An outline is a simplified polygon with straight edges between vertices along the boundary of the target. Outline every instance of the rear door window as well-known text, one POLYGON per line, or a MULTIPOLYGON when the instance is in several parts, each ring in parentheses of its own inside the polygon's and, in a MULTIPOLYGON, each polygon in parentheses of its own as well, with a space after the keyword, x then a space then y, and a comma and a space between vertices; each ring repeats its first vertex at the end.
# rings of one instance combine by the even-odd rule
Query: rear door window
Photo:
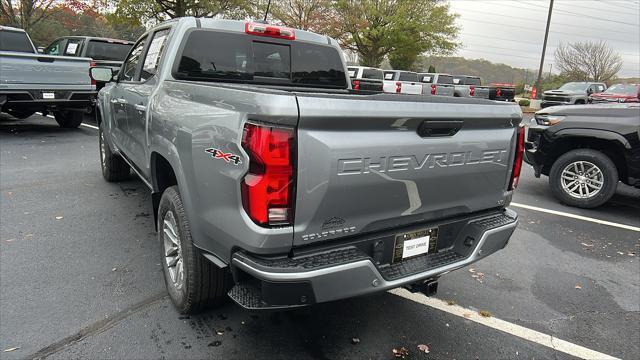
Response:
POLYGON ((60 39, 55 41, 45 48, 44 53, 44 54, 51 55, 59 55, 61 52, 61 47, 63 43, 64 39, 60 39))
POLYGON ((401 72, 399 76, 399 81, 418 82, 418 77, 417 73, 407 72, 401 72))
POLYGON ((384 73, 384 80, 394 80, 396 72, 386 71, 384 73))
POLYGON ((64 53, 65 56, 80 56, 80 49, 82 41, 81 39, 68 39, 66 45, 64 53))
POLYGON ((440 84, 453 84, 453 77, 450 75, 439 75, 437 79, 437 83, 440 84))
POLYGON ((308 87, 347 88, 347 79, 340 54, 335 48, 325 45, 265 38, 243 34, 204 30, 195 30, 188 35, 174 69, 174 76, 179 79, 191 80, 245 82, 264 84, 290 85, 308 87))
POLYGON ((363 69, 363 71, 362 78, 367 79, 383 80, 383 73, 381 70, 375 69, 363 69))
POLYGON ((120 80, 125 81, 136 81, 136 73, 139 65, 141 61, 142 53, 147 40, 146 36, 138 42, 133 49, 125 61, 122 70, 119 74, 120 80))
POLYGON ((423 74, 425 75, 421 75, 421 82, 426 83, 432 83, 433 79, 433 76, 429 74, 423 74))
POLYGON ((469 85, 479 86, 481 83, 480 79, 478 78, 470 77, 465 79, 464 84, 469 85))
POLYGON ((157 71, 159 62, 163 52, 169 32, 169 29, 165 29, 156 31, 146 53, 140 77, 141 81, 145 81, 155 75, 157 71))
POLYGON ((349 67, 348 70, 348 74, 350 78, 355 78, 357 75, 358 69, 356 68, 349 67))
POLYGON ((0 51, 8 51, 17 52, 34 53, 34 50, 25 32, 11 31, 6 31, 2 30, 4 31, 0 31, 0 51))

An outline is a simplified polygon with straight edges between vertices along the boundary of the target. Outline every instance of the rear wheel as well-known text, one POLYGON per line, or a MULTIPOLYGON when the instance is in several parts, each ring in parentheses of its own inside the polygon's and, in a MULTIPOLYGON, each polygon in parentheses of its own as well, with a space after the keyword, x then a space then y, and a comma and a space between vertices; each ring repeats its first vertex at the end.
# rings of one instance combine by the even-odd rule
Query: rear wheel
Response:
POLYGON ((226 299, 227 285, 227 273, 204 258, 200 250, 195 247, 191 236, 190 227, 177 186, 173 186, 166 189, 162 195, 158 210, 158 239, 161 245, 161 251, 162 263, 165 281, 168 292, 175 306, 180 313, 185 314, 194 313, 222 303, 226 299))
POLYGON ((55 111, 54 114, 55 119, 61 128, 77 128, 81 124, 84 117, 84 114, 80 111, 61 110, 59 111, 55 111))
POLYGON ((101 168, 103 176, 106 181, 111 182, 120 181, 126 179, 130 174, 130 167, 120 156, 112 152, 109 145, 105 140, 104 133, 101 125, 98 131, 101 168))
POLYGON ((618 174, 616 166, 609 157, 599 151, 588 149, 576 149, 568 152, 559 157, 554 163, 549 174, 549 180, 552 192, 556 198, 568 205, 583 208, 595 208, 607 202, 615 193, 618 181, 618 174))

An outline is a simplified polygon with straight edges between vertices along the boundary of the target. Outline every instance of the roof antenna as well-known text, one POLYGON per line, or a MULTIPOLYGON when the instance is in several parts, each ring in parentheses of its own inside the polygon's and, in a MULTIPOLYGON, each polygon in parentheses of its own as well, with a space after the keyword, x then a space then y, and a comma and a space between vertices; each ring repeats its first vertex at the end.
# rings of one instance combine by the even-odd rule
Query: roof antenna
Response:
POLYGON ((264 16, 263 22, 266 24, 267 22, 267 18, 270 8, 270 6, 271 0, 268 0, 268 2, 266 10, 264 16))

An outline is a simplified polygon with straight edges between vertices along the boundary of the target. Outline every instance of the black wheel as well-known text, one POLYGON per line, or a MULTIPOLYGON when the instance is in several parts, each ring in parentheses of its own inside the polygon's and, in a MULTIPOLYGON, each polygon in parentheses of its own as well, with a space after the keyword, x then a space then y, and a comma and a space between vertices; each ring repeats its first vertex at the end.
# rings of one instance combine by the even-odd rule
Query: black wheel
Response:
POLYGON ((554 163, 549 174, 550 187, 554 196, 567 205, 583 208, 595 208, 607 202, 615 193, 619 179, 616 166, 608 156, 599 151, 588 149, 577 149, 568 152, 559 157, 554 163))
POLYGON ((105 141, 104 134, 102 127, 100 125, 98 132, 101 167, 104 179, 109 182, 121 181, 129 177, 130 173, 130 167, 120 156, 112 152, 107 141, 105 141))
POLYGON ((183 314, 191 314, 222 303, 226 299, 227 285, 227 275, 225 271, 219 268, 203 257, 201 252, 194 246, 191 235, 189 222, 186 216, 177 186, 173 186, 166 189, 162 195, 158 210, 158 239, 161 245, 161 254, 165 281, 168 292, 177 310, 183 314))
POLYGON ((575 103, 575 105, 580 105, 585 104, 585 101, 583 100, 576 100, 575 103))
POLYGON ((83 120, 84 116, 83 112, 79 111, 62 110, 60 111, 55 111, 54 114, 55 119, 61 128, 75 128, 79 127, 83 120))
POLYGON ((12 110, 7 110, 7 113, 15 118, 20 119, 25 119, 31 116, 35 113, 34 111, 26 110, 14 110, 10 109, 12 110))

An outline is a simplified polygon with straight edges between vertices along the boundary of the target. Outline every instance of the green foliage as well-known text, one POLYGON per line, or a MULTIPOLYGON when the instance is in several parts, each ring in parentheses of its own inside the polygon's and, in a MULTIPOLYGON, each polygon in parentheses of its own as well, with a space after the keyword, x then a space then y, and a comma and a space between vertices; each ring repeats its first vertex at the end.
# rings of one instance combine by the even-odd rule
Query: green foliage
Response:
POLYGON ((415 68, 419 70, 429 69, 430 73, 432 67, 442 73, 447 73, 457 75, 469 75, 480 76, 484 83, 510 83, 514 84, 523 83, 534 84, 537 72, 529 69, 516 68, 503 64, 496 64, 483 59, 466 59, 462 57, 418 56, 415 68))
POLYGON ((378 67, 387 56, 394 67, 401 68, 411 68, 419 55, 426 52, 432 54, 447 54, 453 52, 458 46, 456 39, 459 29, 455 24, 456 15, 449 14, 449 4, 438 0, 335 0, 334 6, 336 17, 334 33, 330 34, 338 39, 344 47, 359 54, 361 65, 378 67))
POLYGON ((429 67, 427 71, 429 73, 436 73, 436 69, 433 65, 429 65, 429 67))
POLYGON ((224 15, 229 18, 238 17, 238 14, 246 15, 249 8, 249 0, 129 0, 113 1, 117 6, 116 13, 131 19, 137 19, 143 22, 152 21, 158 22, 174 18, 187 16, 202 17, 214 17, 218 15, 224 15))
POLYGON ((526 99, 522 99, 520 100, 519 100, 518 104, 521 106, 525 107, 529 107, 530 105, 530 100, 526 99))

